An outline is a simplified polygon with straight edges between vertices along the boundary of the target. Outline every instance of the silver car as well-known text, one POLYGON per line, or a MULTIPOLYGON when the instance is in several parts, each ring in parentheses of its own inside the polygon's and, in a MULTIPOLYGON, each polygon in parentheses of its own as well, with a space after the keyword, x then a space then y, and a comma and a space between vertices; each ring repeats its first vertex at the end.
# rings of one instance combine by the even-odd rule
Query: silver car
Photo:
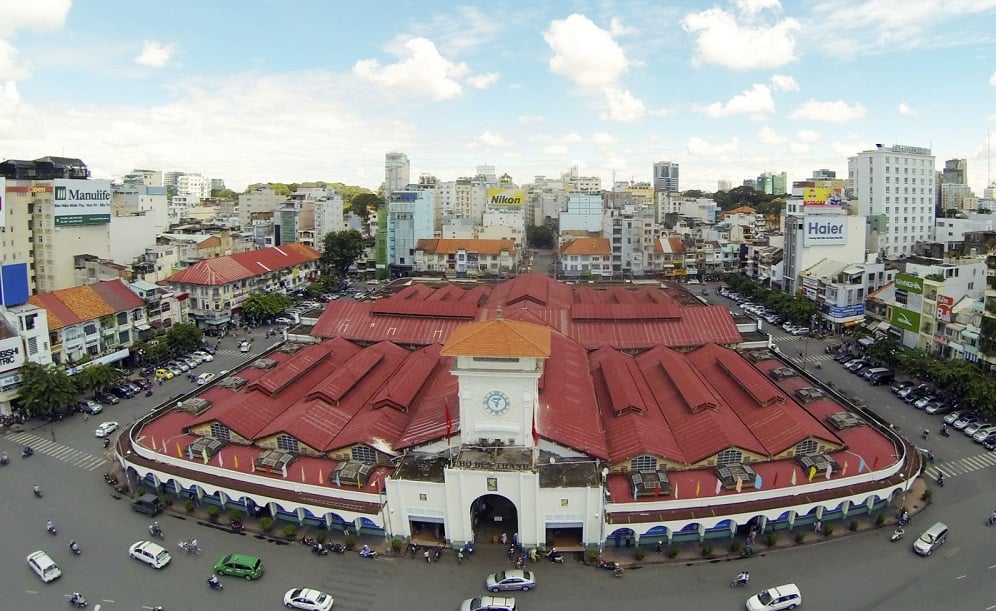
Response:
POLYGON ((536 587, 535 575, 531 571, 521 570, 508 570, 499 572, 489 575, 486 581, 486 588, 492 592, 519 590, 524 592, 536 587))

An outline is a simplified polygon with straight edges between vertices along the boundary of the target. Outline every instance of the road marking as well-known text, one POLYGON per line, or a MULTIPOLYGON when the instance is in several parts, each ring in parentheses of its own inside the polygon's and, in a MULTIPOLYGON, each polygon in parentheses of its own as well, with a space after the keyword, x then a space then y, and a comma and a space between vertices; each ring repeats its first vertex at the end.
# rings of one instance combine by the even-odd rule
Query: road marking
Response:
POLYGON ((990 570, 994 569, 995 567, 996 569, 996 565, 991 565, 988 567, 986 567, 990 570))
POLYGON ((967 575, 962 575, 957 577, 956 576, 956 580, 966 579, 967 575))
POLYGON ((61 444, 54 442, 35 434, 23 432, 6 436, 8 439, 18 444, 32 447, 35 451, 52 457, 86 471, 93 471, 107 462, 105 458, 61 444))

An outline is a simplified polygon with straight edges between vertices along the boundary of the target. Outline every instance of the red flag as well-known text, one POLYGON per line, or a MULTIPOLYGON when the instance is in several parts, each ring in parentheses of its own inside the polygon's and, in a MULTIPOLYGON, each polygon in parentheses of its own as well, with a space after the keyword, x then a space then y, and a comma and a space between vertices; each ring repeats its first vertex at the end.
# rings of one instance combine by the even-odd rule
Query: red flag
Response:
POLYGON ((774 480, 772 486, 775 487, 777 486, 778 479, 779 475, 778 472, 776 472, 774 478, 774 480))
POLYGON ((446 424, 446 434, 447 442, 449 443, 451 436, 453 423, 450 411, 448 405, 448 401, 444 401, 445 414, 446 424))
POLYGON ((872 470, 875 470, 877 467, 877 465, 879 458, 876 454, 876 456, 873 462, 872 470))
POLYGON ((654 497, 657 498, 659 497, 660 489, 660 488, 659 484, 655 486, 654 491, 654 497))
POLYGON ((536 419, 535 412, 534 410, 532 417, 532 437, 534 442, 534 446, 538 446, 539 442, 539 435, 536 424, 536 419))

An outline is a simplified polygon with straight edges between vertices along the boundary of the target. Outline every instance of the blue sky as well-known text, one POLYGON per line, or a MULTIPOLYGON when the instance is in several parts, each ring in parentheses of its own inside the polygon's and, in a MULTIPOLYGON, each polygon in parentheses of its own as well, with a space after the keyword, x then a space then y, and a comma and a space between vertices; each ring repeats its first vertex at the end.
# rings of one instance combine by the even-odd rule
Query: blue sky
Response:
POLYGON ((714 189, 721 178, 737 184, 764 171, 787 171, 790 180, 805 179, 816 168, 831 168, 846 176, 846 158, 877 143, 931 146, 941 168, 946 158, 968 158, 970 183, 980 196, 987 177, 987 135, 996 125, 996 0, 817 0, 810 2, 739 0, 713 3, 642 1, 371 2, 243 0, 147 2, 124 1, 0 0, 0 159, 63 155, 82 158, 98 177, 112 177, 136 167, 204 173, 238 189, 256 181, 334 180, 376 188, 383 180, 384 152, 407 152, 414 176, 428 172, 445 181, 473 174, 477 165, 490 164, 522 184, 537 175, 556 176, 576 165, 582 174, 617 180, 649 181, 654 160, 678 161, 682 188, 714 189))

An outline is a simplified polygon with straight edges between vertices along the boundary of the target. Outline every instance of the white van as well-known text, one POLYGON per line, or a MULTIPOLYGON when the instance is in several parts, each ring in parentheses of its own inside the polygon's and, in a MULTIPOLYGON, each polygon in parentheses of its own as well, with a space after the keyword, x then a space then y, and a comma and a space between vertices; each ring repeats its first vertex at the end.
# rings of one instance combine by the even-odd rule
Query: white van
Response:
POLYGON ((40 550, 32 553, 27 556, 27 562, 34 572, 46 583, 50 582, 61 576, 61 570, 46 552, 40 550))
POLYGON ((948 531, 948 527, 942 523, 938 522, 926 530, 913 544, 913 548, 916 553, 923 556, 929 556, 938 547, 945 542, 948 531))

